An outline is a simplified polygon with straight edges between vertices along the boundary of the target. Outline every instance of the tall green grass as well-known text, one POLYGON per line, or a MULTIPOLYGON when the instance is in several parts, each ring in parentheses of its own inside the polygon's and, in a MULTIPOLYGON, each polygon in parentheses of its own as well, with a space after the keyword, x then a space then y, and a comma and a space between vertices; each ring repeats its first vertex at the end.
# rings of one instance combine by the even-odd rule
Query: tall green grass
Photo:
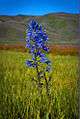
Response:
POLYGON ((78 63, 79 61, 77 56, 73 56, 67 55, 68 56, 60 55, 53 56, 52 54, 49 54, 49 58, 51 59, 53 64, 51 87, 50 86, 51 100, 51 105, 49 105, 49 103, 48 99, 46 95, 45 87, 43 87, 42 96, 42 101, 41 99, 38 95, 38 92, 36 84, 32 79, 33 75, 36 79, 36 74, 35 69, 31 69, 26 66, 25 65, 25 61, 30 57, 28 53, 15 52, 7 51, 0 51, 0 119, 50 119, 50 117, 48 117, 48 112, 50 112, 51 119, 78 119, 78 112, 77 93, 77 88, 78 68, 78 63))

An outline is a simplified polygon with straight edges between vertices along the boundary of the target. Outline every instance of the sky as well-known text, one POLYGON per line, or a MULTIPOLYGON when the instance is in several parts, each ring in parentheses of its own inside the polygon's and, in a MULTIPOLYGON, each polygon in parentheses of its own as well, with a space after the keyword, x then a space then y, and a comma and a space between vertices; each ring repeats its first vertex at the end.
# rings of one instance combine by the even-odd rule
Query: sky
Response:
POLYGON ((0 0, 0 15, 16 15, 20 14, 27 15, 43 15, 49 13, 55 13, 60 12, 71 13, 75 14, 76 13, 80 13, 79 5, 79 3, 80 5, 79 0, 0 0))

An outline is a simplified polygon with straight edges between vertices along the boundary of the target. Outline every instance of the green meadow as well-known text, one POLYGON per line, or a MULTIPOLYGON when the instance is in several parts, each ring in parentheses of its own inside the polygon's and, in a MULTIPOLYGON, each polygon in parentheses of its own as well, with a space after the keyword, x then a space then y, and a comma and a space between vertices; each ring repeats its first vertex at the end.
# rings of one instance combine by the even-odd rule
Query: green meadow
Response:
POLYGON ((36 75, 36 70, 32 68, 28 68, 25 64, 26 60, 30 58, 30 55, 27 53, 18 52, 14 51, 0 51, 0 119, 78 119, 78 99, 77 88, 78 70, 78 66, 79 60, 77 55, 57 55, 49 54, 48 58, 49 57, 51 59, 52 63, 52 79, 50 85, 51 102, 50 106, 49 103, 48 99, 46 95, 45 87, 42 88, 42 99, 39 97, 36 83, 33 79, 33 77, 37 78, 36 75), (49 112, 51 117, 48 116, 48 114, 49 112))

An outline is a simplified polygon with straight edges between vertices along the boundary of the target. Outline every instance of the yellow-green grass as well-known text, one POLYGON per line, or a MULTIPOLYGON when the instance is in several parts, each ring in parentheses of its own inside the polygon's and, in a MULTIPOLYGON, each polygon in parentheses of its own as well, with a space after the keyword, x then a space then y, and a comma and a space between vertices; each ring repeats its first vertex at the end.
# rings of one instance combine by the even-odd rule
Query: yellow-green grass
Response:
POLYGON ((25 65, 26 59, 29 59, 30 57, 31 56, 27 53, 16 52, 8 51, 0 51, 0 119, 19 119, 17 118, 24 119, 49 119, 48 117, 48 113, 49 111, 51 115, 52 119, 78 119, 78 106, 77 99, 78 101, 77 94, 77 89, 78 69, 78 63, 79 61, 78 56, 66 55, 67 56, 61 55, 62 56, 58 55, 53 56, 52 54, 49 54, 49 58, 51 59, 52 63, 52 77, 50 90, 51 94, 51 107, 50 109, 49 106, 48 100, 45 91, 45 87, 43 87, 43 93, 42 102, 39 97, 36 84, 32 79, 33 76, 36 77, 36 74, 35 69, 31 68, 29 68, 25 65), (40 117, 40 110, 41 109, 42 114, 40 117))

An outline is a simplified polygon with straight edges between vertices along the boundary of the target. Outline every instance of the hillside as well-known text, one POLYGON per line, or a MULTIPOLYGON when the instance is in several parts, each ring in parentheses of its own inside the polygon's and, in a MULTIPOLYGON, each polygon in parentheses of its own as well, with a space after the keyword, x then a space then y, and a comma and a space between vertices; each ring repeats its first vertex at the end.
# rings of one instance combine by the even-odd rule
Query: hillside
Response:
POLYGON ((35 19, 45 27, 47 31, 47 33, 49 37, 49 43, 52 44, 52 43, 55 44, 79 44, 80 39, 79 32, 79 19, 80 15, 76 14, 72 14, 58 13, 53 13, 51 14, 47 14, 43 16, 27 16, 23 15, 11 16, 0 16, 0 44, 14 44, 18 43, 23 44, 25 43, 26 35, 26 33, 27 25, 30 19, 35 19))

